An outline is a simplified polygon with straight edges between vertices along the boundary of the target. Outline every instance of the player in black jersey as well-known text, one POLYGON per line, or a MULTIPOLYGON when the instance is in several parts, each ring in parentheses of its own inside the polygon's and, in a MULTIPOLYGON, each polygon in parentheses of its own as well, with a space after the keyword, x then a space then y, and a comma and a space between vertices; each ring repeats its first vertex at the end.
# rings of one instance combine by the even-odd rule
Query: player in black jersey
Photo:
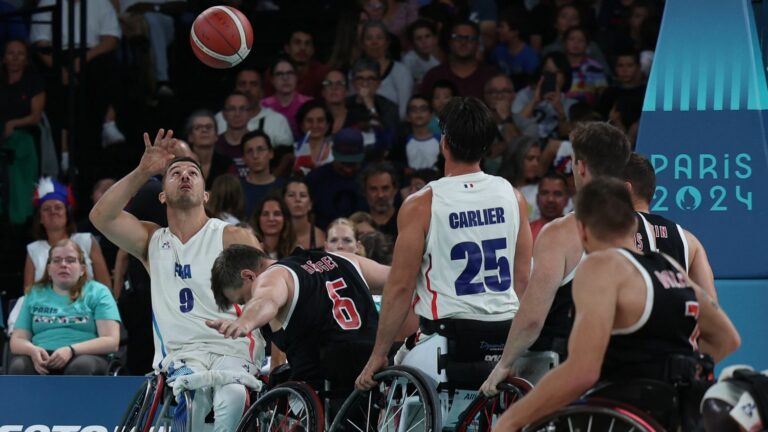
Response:
MULTIPOLYGON (((585 254, 579 239, 576 221, 572 213, 548 223, 541 231, 534 244, 532 273, 525 293, 520 301, 520 306, 510 328, 502 357, 481 387, 481 391, 487 395, 497 394, 497 385, 509 376, 518 374, 513 363, 528 351, 554 351, 559 355, 561 363, 567 354, 567 343, 573 322, 572 277, 585 254)), ((573 174, 577 191, 597 177, 622 178, 624 167, 631 153, 629 142, 623 132, 606 123, 592 122, 577 125, 570 135, 573 148, 573 174)))
POLYGON ((225 308, 234 303, 245 305, 242 315, 234 321, 218 320, 205 322, 226 337, 236 338, 248 334, 252 329, 260 328, 265 337, 286 353, 291 369, 291 379, 306 381, 320 391, 325 380, 332 381, 336 390, 351 390, 355 378, 364 365, 373 346, 379 318, 370 292, 380 293, 390 269, 369 259, 350 254, 297 249, 290 256, 277 261, 269 258, 260 250, 247 246, 235 245, 223 251, 215 261, 212 270, 211 285, 218 307, 225 308))
POLYGON ((714 276, 703 246, 699 240, 691 233, 673 221, 656 214, 652 214, 649 209, 656 187, 656 176, 653 168, 648 159, 638 153, 633 153, 624 171, 624 179, 629 183, 633 205, 638 215, 637 247, 641 252, 652 251, 658 251, 673 257, 687 272, 691 279, 706 291, 712 298, 717 298, 714 282, 714 276))
POLYGON ((594 180, 580 190, 576 203, 576 217, 581 241, 589 255, 578 267, 573 284, 573 295, 576 313, 574 325, 569 341, 569 357, 565 362, 548 373, 526 397, 511 406, 496 426, 496 430, 514 431, 576 399, 600 380, 624 381, 638 378, 667 381, 665 370, 671 359, 678 355, 693 357, 697 353, 707 353, 717 362, 735 350, 740 342, 738 334, 729 319, 713 299, 687 277, 683 269, 672 259, 658 253, 637 254, 634 242, 636 221, 629 193, 621 180, 603 178, 594 180))

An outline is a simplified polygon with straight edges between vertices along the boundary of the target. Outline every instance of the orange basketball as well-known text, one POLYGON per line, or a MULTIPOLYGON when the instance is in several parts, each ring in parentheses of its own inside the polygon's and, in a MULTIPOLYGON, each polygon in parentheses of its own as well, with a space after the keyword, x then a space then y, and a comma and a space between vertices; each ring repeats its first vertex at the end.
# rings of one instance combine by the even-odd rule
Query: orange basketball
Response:
POLYGON ((192 49, 197 58, 208 66, 215 68, 222 69, 233 67, 243 61, 249 53, 253 43, 253 30, 247 18, 237 9, 226 6, 213 6, 204 11, 195 19, 190 32, 190 41, 192 49))

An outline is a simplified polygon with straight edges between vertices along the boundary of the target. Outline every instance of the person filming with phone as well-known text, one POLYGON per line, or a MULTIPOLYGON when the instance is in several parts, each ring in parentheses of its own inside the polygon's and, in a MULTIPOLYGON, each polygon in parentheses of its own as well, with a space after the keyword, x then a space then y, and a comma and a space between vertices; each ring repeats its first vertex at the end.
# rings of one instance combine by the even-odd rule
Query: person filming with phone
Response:
POLYGON ((564 92, 571 87, 571 75, 569 63, 564 54, 558 52, 554 52, 545 56, 542 60, 537 80, 532 84, 518 92, 512 104, 513 119, 515 124, 522 133, 531 137, 544 139, 551 138, 555 139, 567 136, 571 129, 569 108, 578 101, 566 97, 564 92))

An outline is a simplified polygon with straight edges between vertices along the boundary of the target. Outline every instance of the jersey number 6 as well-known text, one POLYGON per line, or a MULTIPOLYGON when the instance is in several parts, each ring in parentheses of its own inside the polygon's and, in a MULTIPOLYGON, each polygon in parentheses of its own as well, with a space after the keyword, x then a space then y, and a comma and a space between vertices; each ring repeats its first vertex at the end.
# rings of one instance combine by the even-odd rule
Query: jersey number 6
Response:
POLYGON ((326 283, 327 294, 333 303, 333 316, 336 321, 343 330, 353 330, 361 328, 361 319, 353 300, 347 297, 341 297, 337 291, 348 287, 344 279, 340 278, 326 283))
POLYGON ((502 292, 508 290, 511 286, 510 264, 506 256, 496 257, 496 251, 507 249, 507 241, 504 237, 482 241, 480 246, 474 242, 462 242, 455 245, 451 250, 450 254, 451 260, 467 260, 466 266, 454 283, 457 296, 485 293, 485 288, 495 292, 502 292), (482 266, 487 271, 498 271, 498 275, 485 276, 482 282, 472 282, 480 271, 482 266))

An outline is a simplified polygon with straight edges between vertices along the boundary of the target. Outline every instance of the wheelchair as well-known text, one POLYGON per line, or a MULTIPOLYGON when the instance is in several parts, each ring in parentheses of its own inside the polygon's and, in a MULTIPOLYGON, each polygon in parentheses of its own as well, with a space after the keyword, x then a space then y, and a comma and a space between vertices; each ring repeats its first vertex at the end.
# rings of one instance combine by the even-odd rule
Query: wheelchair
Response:
POLYGON ((167 378, 165 373, 150 376, 135 393, 116 430, 120 432, 171 432, 192 432, 191 422, 193 405, 192 404, 192 392, 184 391, 179 402, 177 402, 170 387, 166 382, 167 378))

